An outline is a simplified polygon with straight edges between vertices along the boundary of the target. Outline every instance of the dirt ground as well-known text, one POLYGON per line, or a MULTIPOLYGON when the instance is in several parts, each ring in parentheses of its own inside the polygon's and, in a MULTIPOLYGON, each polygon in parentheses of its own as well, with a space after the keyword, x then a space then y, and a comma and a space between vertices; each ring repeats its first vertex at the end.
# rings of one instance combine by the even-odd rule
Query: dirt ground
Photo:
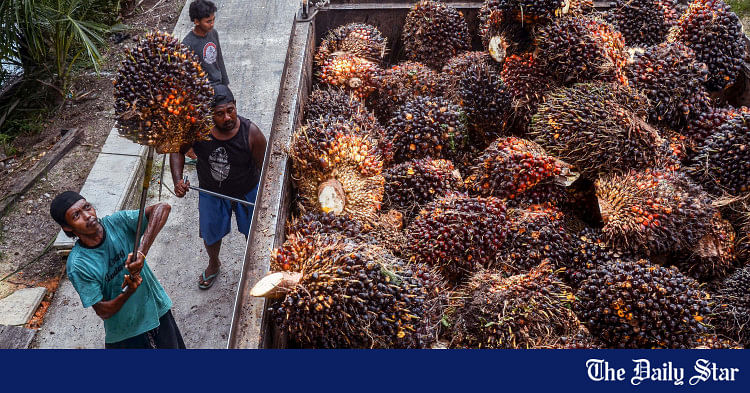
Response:
POLYGON ((24 135, 14 140, 14 145, 21 153, 0 163, 0 190, 5 190, 17 178, 31 168, 44 152, 53 146, 60 137, 61 130, 84 129, 84 136, 77 145, 62 158, 49 172, 44 175, 0 217, 0 299, 21 288, 45 285, 49 290, 42 305, 27 327, 39 327, 45 310, 64 271, 64 258, 49 250, 60 228, 49 216, 49 203, 57 193, 68 190, 80 191, 114 123, 112 82, 125 46, 132 46, 137 35, 153 29, 172 32, 186 0, 144 0, 138 10, 131 16, 126 17, 122 22, 130 28, 125 32, 110 38, 109 47, 103 50, 104 60, 100 74, 87 72, 77 77, 74 88, 80 99, 69 104, 45 124, 44 131, 36 135, 24 135))

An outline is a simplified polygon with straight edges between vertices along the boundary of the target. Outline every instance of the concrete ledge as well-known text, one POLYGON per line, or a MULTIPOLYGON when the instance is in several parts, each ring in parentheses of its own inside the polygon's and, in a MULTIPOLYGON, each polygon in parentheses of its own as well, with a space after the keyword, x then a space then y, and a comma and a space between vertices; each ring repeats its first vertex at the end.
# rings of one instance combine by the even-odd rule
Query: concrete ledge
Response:
MULTIPOLYGON (((80 192, 96 208, 98 216, 103 217, 128 207, 133 198, 142 179, 147 147, 139 145, 119 136, 117 129, 113 127, 105 143, 80 192)), ((67 255, 74 244, 74 240, 66 236, 62 230, 60 231, 52 247, 61 255, 67 255)))
POLYGON ((9 296, 0 300, 0 325, 25 325, 31 319, 42 300, 46 292, 46 288, 42 287, 37 287, 33 288, 27 288, 18 290, 9 296))

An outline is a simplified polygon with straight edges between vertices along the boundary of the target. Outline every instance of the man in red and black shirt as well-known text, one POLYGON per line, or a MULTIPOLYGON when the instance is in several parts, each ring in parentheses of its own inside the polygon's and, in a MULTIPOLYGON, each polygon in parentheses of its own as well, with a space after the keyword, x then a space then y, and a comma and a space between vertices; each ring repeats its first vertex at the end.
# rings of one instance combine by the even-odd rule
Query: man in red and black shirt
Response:
MULTIPOLYGON (((192 147, 197 157, 197 169, 200 188, 255 203, 266 146, 266 138, 255 124, 249 120, 237 115, 235 100, 229 88, 223 85, 216 85, 213 106, 213 119, 215 125, 211 131, 209 140, 196 142, 191 146, 183 146, 180 153, 170 154, 170 165, 176 196, 183 197, 189 189, 189 183, 183 182, 183 171, 186 151, 192 147)), ((219 252, 222 238, 230 232, 232 211, 235 213, 238 228, 247 238, 253 211, 253 207, 203 193, 199 193, 199 219, 200 235, 203 240, 209 257, 208 266, 201 275, 199 281, 199 288, 207 289, 212 286, 220 270, 219 252)))

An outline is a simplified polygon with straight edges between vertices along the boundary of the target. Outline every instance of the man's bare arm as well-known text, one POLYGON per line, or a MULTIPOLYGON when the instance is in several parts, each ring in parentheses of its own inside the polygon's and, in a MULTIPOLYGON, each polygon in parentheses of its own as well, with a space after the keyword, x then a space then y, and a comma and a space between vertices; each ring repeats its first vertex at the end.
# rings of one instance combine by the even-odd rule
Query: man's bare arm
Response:
POLYGON ((257 166, 257 170, 261 172, 264 161, 267 142, 265 136, 255 124, 251 123, 249 130, 249 141, 252 151, 253 160, 254 160, 257 166))

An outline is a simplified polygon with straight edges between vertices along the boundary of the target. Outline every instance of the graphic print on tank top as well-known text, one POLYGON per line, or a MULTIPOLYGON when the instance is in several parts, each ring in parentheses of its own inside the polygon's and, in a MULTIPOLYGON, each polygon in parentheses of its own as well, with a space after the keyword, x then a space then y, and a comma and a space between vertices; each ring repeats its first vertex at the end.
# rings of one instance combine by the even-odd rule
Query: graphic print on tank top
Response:
POLYGON ((217 49, 216 44, 212 42, 207 42, 209 43, 206 43, 203 49, 203 59, 206 64, 212 64, 216 62, 217 56, 217 49))
POLYGON ((229 175, 231 167, 229 163, 229 158, 226 149, 223 147, 219 147, 212 152, 209 157, 209 161, 211 170, 211 174, 214 180, 220 183, 226 180, 229 175))

